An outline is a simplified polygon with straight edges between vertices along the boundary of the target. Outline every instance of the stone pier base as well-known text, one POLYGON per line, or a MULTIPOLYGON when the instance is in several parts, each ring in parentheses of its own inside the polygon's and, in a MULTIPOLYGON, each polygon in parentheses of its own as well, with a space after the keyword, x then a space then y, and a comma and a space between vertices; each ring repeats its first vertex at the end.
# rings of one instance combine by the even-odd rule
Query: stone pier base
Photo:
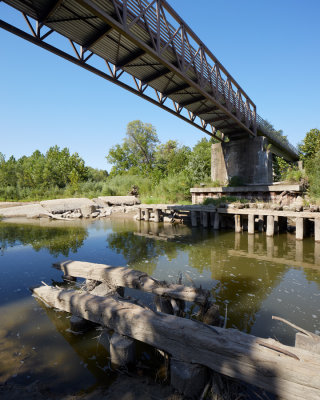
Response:
POLYGON ((212 144, 211 175, 212 181, 218 181, 223 184, 228 183, 232 177, 238 177, 245 184, 267 184, 272 183, 272 154, 268 149, 268 142, 267 138, 261 136, 252 138, 250 137, 232 141, 225 143, 212 144))

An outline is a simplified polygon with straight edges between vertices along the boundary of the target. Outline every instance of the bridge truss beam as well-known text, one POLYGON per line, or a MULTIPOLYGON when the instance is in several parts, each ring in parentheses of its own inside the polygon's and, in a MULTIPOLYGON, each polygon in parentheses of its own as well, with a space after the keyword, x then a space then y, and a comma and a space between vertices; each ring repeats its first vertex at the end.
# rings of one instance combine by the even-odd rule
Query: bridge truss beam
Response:
POLYGON ((106 0, 102 3, 95 0, 42 0, 38 2, 17 0, 4 0, 3 2, 22 12, 31 31, 32 40, 26 31, 24 35, 19 28, 2 21, 3 28, 67 59, 117 84, 176 115, 209 134, 217 137, 217 131, 225 133, 231 139, 239 134, 256 136, 256 106, 232 77, 188 26, 169 5, 165 0, 106 0), (50 44, 44 40, 55 32, 68 39, 75 53, 73 59, 49 40, 50 44), (107 71, 97 67, 91 63, 95 56, 102 58, 107 62, 107 71), (130 85, 122 80, 128 73, 134 83, 130 85), (155 95, 149 96, 150 89, 154 90, 155 95), (215 117, 219 117, 219 124, 215 125, 215 117), (49 29, 42 35, 42 29, 49 29), (173 106, 167 105, 171 99, 173 106), (221 119, 221 112, 226 117, 221 119))
MULTIPOLYGON (((89 59, 95 54, 86 47, 77 45, 73 41, 62 36, 65 40, 70 43, 70 53, 67 52, 45 41, 52 34, 57 34, 52 28, 42 33, 43 26, 41 22, 33 19, 22 13, 30 33, 0 19, 0 28, 5 30, 40 47, 85 69, 92 73, 129 91, 174 115, 223 143, 225 135, 221 132, 216 130, 213 126, 206 123, 201 117, 195 123, 196 115, 187 110, 185 117, 182 113, 183 107, 173 100, 171 108, 167 96, 160 92, 152 88, 146 83, 127 73, 119 65, 115 65, 105 60, 106 69, 104 70, 88 63, 89 59), (132 86, 119 79, 125 75, 129 75, 132 81, 132 86), (147 89, 151 89, 154 93, 154 97, 145 93, 147 89)), ((154 80, 150 78, 150 81, 154 80)))

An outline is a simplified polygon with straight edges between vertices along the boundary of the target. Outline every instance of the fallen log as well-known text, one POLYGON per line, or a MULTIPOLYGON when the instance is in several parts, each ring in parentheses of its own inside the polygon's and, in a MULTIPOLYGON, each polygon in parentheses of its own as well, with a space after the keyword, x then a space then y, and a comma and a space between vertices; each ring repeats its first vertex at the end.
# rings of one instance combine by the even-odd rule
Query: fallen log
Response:
POLYGON ((320 355, 314 354, 308 351, 283 345, 271 339, 261 339, 232 329, 214 328, 204 324, 187 319, 161 313, 156 313, 131 303, 110 296, 105 298, 85 293, 78 293, 72 290, 63 290, 46 286, 34 289, 34 294, 48 305, 84 318, 114 330, 118 333, 146 343, 166 352, 176 359, 205 366, 221 374, 244 381, 257 386, 288 400, 318 400, 320 396, 320 355))
POLYGON ((167 284, 154 279, 143 272, 126 267, 114 267, 103 264, 99 264, 79 261, 65 261, 63 262, 53 264, 54 267, 63 271, 64 275, 79 277, 101 281, 105 281, 114 287, 127 287, 137 289, 157 295, 164 296, 186 301, 195 302, 199 304, 206 304, 207 300, 210 295, 209 291, 177 284, 167 284))

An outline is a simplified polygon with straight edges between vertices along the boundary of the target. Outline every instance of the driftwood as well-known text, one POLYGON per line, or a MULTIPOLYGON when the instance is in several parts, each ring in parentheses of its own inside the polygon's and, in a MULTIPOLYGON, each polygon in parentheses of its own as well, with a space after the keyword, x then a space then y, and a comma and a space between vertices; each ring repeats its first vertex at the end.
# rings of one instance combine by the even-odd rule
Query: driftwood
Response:
POLYGON ((54 264, 54 267, 62 270, 65 275, 73 276, 108 282, 111 286, 118 287, 127 287, 136 289, 162 296, 166 296, 180 300, 195 302, 199 304, 206 304, 210 292, 206 290, 193 288, 177 284, 172 284, 168 285, 163 282, 158 281, 143 272, 131 269, 127 267, 113 267, 108 265, 77 261, 66 261, 54 264))
POLYGON ((63 290, 46 286, 34 289, 34 294, 41 299, 48 305, 71 313, 115 330, 120 334, 133 338, 153 346, 168 353, 173 357, 183 361, 200 364, 205 366, 217 372, 252 384, 274 393, 287 400, 296 400, 301 399, 316 400, 320 399, 320 356, 304 350, 283 345, 271 339, 261 339, 232 329, 214 328, 195 321, 161 313, 156 313, 131 303, 110 296, 106 298, 96 296, 86 293, 78 293, 72 290, 63 290))

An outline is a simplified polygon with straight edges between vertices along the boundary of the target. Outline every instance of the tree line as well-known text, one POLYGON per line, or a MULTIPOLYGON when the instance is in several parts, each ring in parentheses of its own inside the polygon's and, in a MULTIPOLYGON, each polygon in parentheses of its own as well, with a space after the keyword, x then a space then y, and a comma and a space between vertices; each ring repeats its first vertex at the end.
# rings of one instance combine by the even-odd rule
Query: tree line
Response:
POLYGON ((85 165, 84 160, 76 153, 71 154, 68 148, 61 149, 57 146, 50 147, 44 154, 37 150, 30 156, 24 156, 18 159, 12 156, 7 159, 0 152, 0 200, 40 200, 46 198, 81 196, 94 197, 101 195, 126 195, 133 185, 138 186, 140 195, 144 196, 146 201, 151 201, 157 197, 164 201, 186 200, 190 198, 189 188, 199 182, 210 180, 211 157, 211 146, 214 140, 201 139, 192 149, 173 140, 161 143, 155 129, 152 125, 138 121, 133 121, 128 124, 126 134, 122 144, 118 144, 110 149, 106 158, 112 166, 110 174, 105 170, 98 170, 85 165))
MULTIPOLYGON (((86 196, 93 197, 104 195, 124 195, 128 193, 133 185, 138 186, 139 193, 143 201, 150 202, 181 202, 190 200, 190 188, 201 183, 215 186, 223 183, 217 182, 211 182, 211 148, 216 139, 201 138, 193 148, 181 144, 174 140, 170 140, 165 143, 161 143, 155 128, 150 124, 137 120, 129 123, 122 143, 114 146, 109 150, 106 159, 112 166, 110 173, 105 170, 100 170, 86 166, 84 160, 76 153, 71 154, 68 148, 61 149, 57 146, 50 147, 44 155, 38 149, 30 156, 26 156, 16 159, 12 156, 6 160, 5 156, 0 152, 0 200, 38 200, 48 198, 86 196)), ((276 180, 291 182, 303 181, 309 188, 310 197, 320 200, 320 130, 313 129, 308 132, 298 147, 301 159, 304 163, 305 168, 302 172, 294 165, 289 164, 279 157, 275 157, 274 170, 276 180)), ((281 131, 278 131, 282 138, 286 140, 281 131)))
POLYGON ((211 163, 211 145, 217 140, 201 138, 193 148, 180 144, 174 140, 170 140, 165 143, 160 143, 156 130, 151 124, 144 123, 140 121, 132 121, 127 126, 126 135, 122 144, 118 144, 110 149, 107 159, 113 166, 110 173, 110 177, 120 174, 127 174, 148 176, 153 182, 158 183, 169 176, 178 176, 185 181, 187 177, 190 184, 210 179, 211 163))

